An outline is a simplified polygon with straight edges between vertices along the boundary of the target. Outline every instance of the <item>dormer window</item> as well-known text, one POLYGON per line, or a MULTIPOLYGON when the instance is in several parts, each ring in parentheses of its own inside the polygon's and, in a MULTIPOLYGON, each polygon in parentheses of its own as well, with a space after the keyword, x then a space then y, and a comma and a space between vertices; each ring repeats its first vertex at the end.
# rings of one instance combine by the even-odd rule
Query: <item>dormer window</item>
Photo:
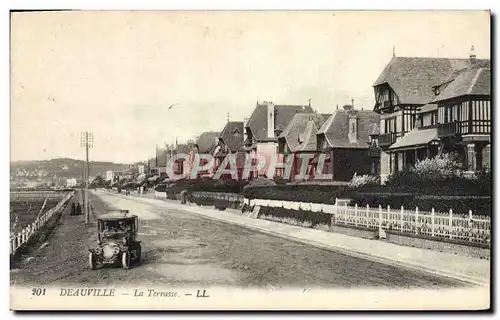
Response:
POLYGON ((434 87, 433 89, 434 93, 436 96, 440 94, 440 88, 438 87, 434 87))

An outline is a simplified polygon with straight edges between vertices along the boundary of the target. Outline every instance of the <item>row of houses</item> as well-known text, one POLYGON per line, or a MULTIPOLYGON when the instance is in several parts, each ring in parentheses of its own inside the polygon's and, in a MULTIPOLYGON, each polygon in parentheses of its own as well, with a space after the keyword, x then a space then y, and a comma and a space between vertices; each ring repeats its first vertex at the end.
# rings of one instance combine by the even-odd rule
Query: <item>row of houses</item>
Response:
MULTIPOLYGON (((189 155, 186 160, 174 162, 173 166, 175 174, 189 178, 196 153, 211 154, 214 158, 213 167, 201 174, 210 177, 219 167, 229 153, 235 155, 237 168, 240 173, 248 156, 262 156, 279 164, 271 175, 283 178, 285 169, 283 163, 293 160, 291 180, 299 172, 304 154, 309 154, 306 172, 312 176, 317 169, 319 154, 325 154, 323 173, 332 175, 330 179, 338 181, 349 181, 355 173, 379 175, 383 182, 390 174, 414 165, 417 161, 443 153, 456 152, 462 160, 464 167, 470 172, 490 166, 491 119, 491 76, 490 59, 476 59, 472 48, 469 58, 443 58, 393 57, 378 77, 374 84, 375 105, 369 110, 357 109, 353 102, 342 107, 332 108, 332 113, 317 113, 310 104, 282 105, 267 101, 257 102, 249 118, 242 121, 228 121, 222 130, 202 133, 196 140, 157 149, 156 156, 148 161, 148 173, 166 176, 167 166, 180 153, 189 155)), ((252 177, 270 174, 266 168, 253 172, 252 177)))

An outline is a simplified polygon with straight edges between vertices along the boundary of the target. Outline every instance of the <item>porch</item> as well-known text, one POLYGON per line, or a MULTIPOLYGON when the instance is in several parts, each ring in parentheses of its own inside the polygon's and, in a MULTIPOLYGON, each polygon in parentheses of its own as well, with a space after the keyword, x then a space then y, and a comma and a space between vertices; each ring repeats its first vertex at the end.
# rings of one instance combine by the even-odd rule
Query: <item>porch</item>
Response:
POLYGON ((430 128, 426 129, 418 129, 410 132, 395 142, 388 150, 389 157, 388 157, 390 172, 391 173, 397 172, 414 166, 419 161, 421 161, 427 158, 431 158, 437 155, 439 151, 439 145, 438 132, 436 128, 430 128))

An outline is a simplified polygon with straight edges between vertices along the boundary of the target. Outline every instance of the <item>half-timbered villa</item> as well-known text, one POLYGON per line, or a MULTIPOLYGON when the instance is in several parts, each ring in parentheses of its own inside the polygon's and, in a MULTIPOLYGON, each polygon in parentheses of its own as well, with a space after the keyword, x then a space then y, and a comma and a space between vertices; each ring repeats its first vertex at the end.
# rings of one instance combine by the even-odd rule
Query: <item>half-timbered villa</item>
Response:
MULTIPOLYGON (((467 80, 473 81, 474 69, 485 64, 489 64, 489 60, 477 59, 472 53, 469 59, 402 57, 393 57, 374 83, 375 101, 374 111, 380 115, 380 133, 378 137, 378 141, 381 151, 380 161, 381 181, 385 180, 389 174, 415 164, 419 160, 450 150, 450 143, 445 143, 442 139, 447 129, 454 130, 449 123, 459 119, 458 107, 450 107, 459 103, 472 103, 472 97, 476 97, 480 101, 487 101, 486 95, 482 94, 476 95, 474 91, 467 95, 469 88, 465 88, 467 80), (452 110, 451 119, 448 112, 443 110, 452 110)), ((470 128, 477 124, 481 122, 472 122, 470 128)), ((481 75, 482 71, 474 75, 481 75)), ((466 112, 464 108, 460 112, 466 112)))

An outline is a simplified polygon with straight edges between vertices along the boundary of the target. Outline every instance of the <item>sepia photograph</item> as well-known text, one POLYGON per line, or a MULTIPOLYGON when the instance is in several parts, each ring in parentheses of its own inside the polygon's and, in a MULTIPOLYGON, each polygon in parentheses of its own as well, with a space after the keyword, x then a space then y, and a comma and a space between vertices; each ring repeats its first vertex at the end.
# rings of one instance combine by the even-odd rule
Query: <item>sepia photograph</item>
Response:
POLYGON ((156 11, 64 10, 58 11, 10 11, 10 245, 10 310, 385 310, 487 310, 491 308, 492 189, 491 12, 487 10, 463 11, 156 11))

